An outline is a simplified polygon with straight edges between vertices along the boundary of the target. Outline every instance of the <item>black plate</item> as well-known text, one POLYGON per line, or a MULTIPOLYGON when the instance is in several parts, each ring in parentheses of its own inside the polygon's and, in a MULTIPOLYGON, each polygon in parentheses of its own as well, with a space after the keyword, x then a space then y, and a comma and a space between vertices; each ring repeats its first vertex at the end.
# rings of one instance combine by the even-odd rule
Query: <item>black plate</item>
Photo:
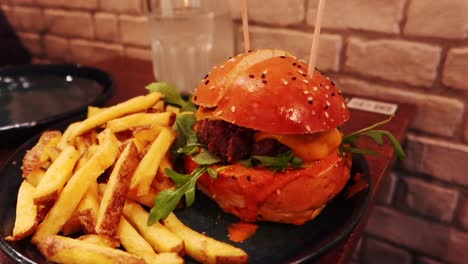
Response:
POLYGON ((0 147, 16 143, 28 138, 42 130, 50 124, 85 112, 88 105, 101 105, 112 93, 114 86, 112 78, 106 73, 94 68, 68 64, 28 65, 0 68, 0 147))
MULTIPOLYGON (((367 163, 363 157, 355 155, 353 159, 353 173, 360 171, 369 182, 370 187, 349 199, 345 199, 342 195, 337 196, 318 217, 302 226, 298 226, 270 223, 260 223, 257 233, 253 237, 242 243, 233 243, 245 250, 249 255, 249 263, 303 263, 324 253, 346 237, 353 229, 362 217, 369 203, 372 184, 367 163)), ((32 147, 37 141, 39 137, 35 137, 18 149, 0 171, 0 248, 19 263, 48 263, 33 244, 28 239, 17 242, 7 242, 3 238, 11 234, 14 223, 17 192, 22 180, 20 167, 22 159, 26 151, 32 147)), ((236 218, 220 210, 215 203, 198 191, 197 200, 193 207, 176 211, 177 216, 187 225, 196 230, 204 233, 219 240, 231 243, 227 236, 227 227, 232 223, 239 222, 236 218)), ((196 263, 188 259, 187 263, 196 263)))

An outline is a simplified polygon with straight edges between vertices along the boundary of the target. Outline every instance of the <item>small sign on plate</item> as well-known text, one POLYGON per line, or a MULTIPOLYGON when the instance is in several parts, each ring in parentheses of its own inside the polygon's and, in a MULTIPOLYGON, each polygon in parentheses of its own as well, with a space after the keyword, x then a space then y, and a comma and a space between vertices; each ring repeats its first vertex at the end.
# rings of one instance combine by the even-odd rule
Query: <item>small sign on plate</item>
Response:
POLYGON ((347 104, 349 108, 359 110, 371 112, 388 115, 393 115, 395 114, 397 109, 398 109, 398 105, 395 104, 378 101, 356 97, 352 97, 347 103, 347 104))

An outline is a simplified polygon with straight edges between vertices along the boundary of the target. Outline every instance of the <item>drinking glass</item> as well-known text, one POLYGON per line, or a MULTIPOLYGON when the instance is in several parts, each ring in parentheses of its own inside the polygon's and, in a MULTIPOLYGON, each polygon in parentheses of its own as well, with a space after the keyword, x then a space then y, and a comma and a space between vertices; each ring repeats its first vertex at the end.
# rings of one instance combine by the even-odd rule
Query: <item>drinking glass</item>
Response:
POLYGON ((213 44, 214 26, 214 13, 210 7, 215 0, 149 0, 148 4, 153 66, 154 73, 157 80, 166 82, 177 86, 183 94, 188 94, 195 88, 203 77, 211 68, 213 44))

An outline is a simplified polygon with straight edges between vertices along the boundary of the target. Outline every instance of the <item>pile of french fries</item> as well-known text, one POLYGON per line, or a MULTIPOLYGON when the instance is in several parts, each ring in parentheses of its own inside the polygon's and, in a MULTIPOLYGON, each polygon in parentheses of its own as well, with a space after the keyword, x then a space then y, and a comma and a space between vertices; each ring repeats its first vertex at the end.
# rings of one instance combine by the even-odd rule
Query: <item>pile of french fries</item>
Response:
POLYGON ((19 189, 17 202, 15 223, 12 235, 5 239, 12 241, 21 240, 31 236, 31 240, 48 260, 59 263, 184 263, 184 253, 203 263, 247 263, 247 255, 243 250, 201 234, 187 227, 172 213, 164 220, 148 227, 147 222, 149 214, 147 208, 153 206, 157 193, 168 188, 174 188, 174 182, 164 174, 164 168, 171 167, 168 151, 176 136, 171 127, 176 115, 181 114, 178 108, 165 104, 161 93, 150 93, 107 108, 88 107, 88 119, 70 125, 63 134, 59 131, 48 131, 43 133, 38 142, 24 157, 22 169, 24 179, 19 189))

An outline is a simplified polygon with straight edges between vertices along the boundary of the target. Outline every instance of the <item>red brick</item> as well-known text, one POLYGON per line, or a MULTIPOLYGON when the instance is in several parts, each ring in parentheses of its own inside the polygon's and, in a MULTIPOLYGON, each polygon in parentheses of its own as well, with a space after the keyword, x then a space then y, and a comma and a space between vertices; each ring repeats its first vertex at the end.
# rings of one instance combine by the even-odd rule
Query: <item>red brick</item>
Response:
POLYGON ((468 83, 467 79, 468 73, 468 67, 465 66, 468 65, 468 45, 467 47, 450 49, 448 53, 443 72, 443 83, 448 86, 459 89, 464 91, 468 91, 468 83))
POLYGON ((457 213, 456 221, 458 225, 459 225, 466 230, 468 230, 468 194, 465 194, 462 198, 460 202, 460 206, 457 213))
POLYGON ((377 202, 381 204, 387 204, 387 205, 392 203, 394 194, 396 187, 398 179, 395 173, 389 173, 391 174, 385 176, 382 180, 380 189, 377 194, 377 202))
POLYGON ((429 258, 425 257, 420 257, 417 262, 419 264, 443 264, 442 262, 429 258))
POLYGON ((94 61, 98 61, 117 56, 121 56, 123 53, 123 48, 121 45, 113 44, 109 44, 98 42, 82 40, 72 40, 70 44, 71 50, 72 59, 74 62, 87 63, 91 63, 94 61))
POLYGON ((465 264, 468 259, 468 233, 456 230, 452 230, 451 234, 450 232, 450 237, 449 242, 446 249, 448 250, 447 257, 443 259, 445 259, 451 263, 454 263, 465 264))
POLYGON ((46 20, 46 27, 49 33, 61 36, 69 37, 92 38, 94 37, 93 25, 93 21, 90 13, 77 11, 68 11, 58 10, 52 9, 54 10, 45 10, 44 13, 46 20))
POLYGON ((92 10, 96 10, 98 6, 98 0, 72 0, 74 1, 66 0, 32 0, 36 2, 40 5, 40 6, 48 8, 60 8, 75 9, 92 10))
MULTIPOLYGON (((256 22, 264 24, 277 25, 282 26, 299 24, 303 22, 305 15, 305 0, 290 0, 286 1, 282 0, 269 0, 267 3, 263 0, 249 0, 247 3, 249 21, 254 23, 256 22)), ((239 0, 230 0, 231 4, 233 17, 239 19, 241 18, 241 5, 239 0)))
POLYGON ((468 177, 465 175, 468 170, 468 146, 462 144, 434 138, 409 134, 407 137, 407 144, 406 148, 408 157, 405 163, 406 168, 413 171, 430 175, 435 178, 449 183, 453 183, 461 185, 468 186, 468 177))
POLYGON ((398 102, 404 102, 414 104, 417 108, 414 119, 411 124, 412 128, 429 133, 449 137, 454 137, 463 124, 464 102, 460 100, 451 98, 444 96, 435 95, 412 92, 410 88, 380 85, 351 78, 336 78, 337 83, 344 91, 358 95, 375 97, 382 100, 392 100, 398 102))
POLYGON ((117 15, 108 13, 96 13, 94 16, 94 26, 96 38, 98 40, 116 42, 120 40, 120 36, 118 19, 117 15))
POLYGON ((17 6, 13 8, 13 14, 15 18, 15 26, 19 29, 24 31, 35 32, 39 33, 45 30, 45 26, 44 19, 40 9, 32 7, 23 7, 17 6))
POLYGON ((121 39, 122 43, 127 44, 146 47, 150 47, 150 37, 151 31, 150 33, 149 27, 148 20, 146 16, 141 16, 137 17, 135 16, 121 15, 119 19, 120 19, 120 31, 121 39))
POLYGON ((421 252, 429 256, 433 256, 443 258, 447 258, 448 245, 452 230, 448 227, 437 223, 426 221, 422 219, 404 214, 393 209, 377 206, 374 210, 369 219, 366 229, 368 233, 385 239, 408 248, 421 252))
POLYGON ((141 0, 122 0, 118 1, 114 0, 100 0, 100 4, 99 6, 102 11, 107 12, 114 13, 135 14, 140 14, 144 13, 144 2, 141 0))
POLYGON ((431 86, 437 75, 437 68, 439 64, 441 51, 440 47, 422 43, 399 40, 383 39, 365 40, 353 37, 349 41, 347 51, 347 57, 345 65, 345 70, 371 76, 378 77, 386 80, 402 82, 419 86, 431 86))
MULTIPOLYGON (((329 0, 326 4, 324 12, 323 26, 326 28, 341 29, 348 29, 365 30, 389 33, 400 33, 400 23, 403 17, 404 0, 388 0, 384 1, 366 0, 329 0)), ((317 12, 318 0, 310 0, 308 5, 307 20, 307 24, 314 26, 317 12)))
POLYGON ((432 1, 429 5, 427 0, 411 0, 409 6, 406 25, 403 32, 407 35, 411 35, 433 37, 455 39, 465 39, 468 35, 468 1, 464 0, 454 0, 432 1))
POLYGON ((450 222, 453 218, 457 203, 459 194, 455 189, 442 187, 442 186, 419 179, 415 178, 406 177, 402 179, 402 183, 405 187, 406 191, 406 196, 401 207, 406 208, 410 210, 429 217, 429 218, 445 222, 450 222))
MULTIPOLYGON (((308 61, 310 54, 310 45, 312 41, 312 34, 295 30, 283 29, 273 29, 255 26, 251 26, 249 31, 250 33, 251 49, 261 49, 270 48, 283 49, 304 60, 308 61), (304 45, 297 45, 297 43, 304 43, 304 45)), ((332 34, 322 34, 321 36, 319 48, 320 56, 318 57, 317 66, 320 70, 335 71, 339 70, 340 53, 342 48, 342 40, 341 36, 332 34)), ((243 36, 242 29, 241 26, 237 32, 237 41, 238 52, 243 52, 243 36)))
POLYGON ((371 238, 367 238, 364 245, 361 263, 364 264, 372 264, 376 263, 383 264, 396 264, 394 263, 403 264, 408 264, 412 263, 412 258, 409 252, 400 248, 394 246, 379 240, 371 238))
POLYGON ((48 59, 52 59, 56 61, 69 61, 70 59, 70 48, 68 39, 60 37, 48 35, 47 34, 44 38, 44 43, 45 53, 48 59))

